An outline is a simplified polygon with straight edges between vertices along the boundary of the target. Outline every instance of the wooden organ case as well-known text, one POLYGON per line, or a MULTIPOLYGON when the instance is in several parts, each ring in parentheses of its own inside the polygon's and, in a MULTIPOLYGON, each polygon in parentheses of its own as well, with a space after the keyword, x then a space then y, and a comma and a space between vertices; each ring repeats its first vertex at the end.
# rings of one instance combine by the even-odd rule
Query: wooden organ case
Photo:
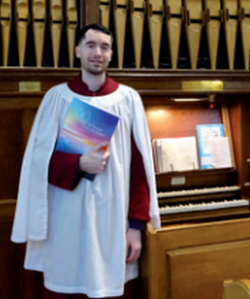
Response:
MULTIPOLYGON (((102 10, 107 23, 107 15, 111 14, 111 23, 119 11, 112 17, 112 11, 109 7, 113 2, 113 8, 122 10, 122 25, 126 16, 140 17, 136 26, 127 20, 126 29, 144 27, 144 37, 143 46, 149 49, 150 38, 145 35, 157 37, 160 31, 156 28, 163 28, 162 36, 167 30, 163 25, 163 21, 178 22, 178 33, 183 35, 180 41, 179 59, 174 61, 171 70, 170 55, 166 58, 162 53, 166 48, 163 39, 155 42, 157 46, 162 45, 163 50, 151 54, 145 52, 133 54, 126 44, 133 39, 125 36, 125 54, 123 58, 118 43, 114 45, 114 62, 109 70, 110 76, 120 82, 131 86, 138 90, 142 97, 152 139, 196 136, 196 124, 222 123, 229 141, 232 163, 232 167, 213 169, 200 169, 185 171, 156 172, 157 189, 160 207, 171 206, 178 212, 161 215, 162 229, 155 230, 148 224, 144 236, 144 249, 140 263, 141 299, 218 299, 222 298, 224 280, 236 280, 249 277, 250 261, 250 212, 248 202, 250 195, 250 72, 244 69, 244 61, 239 59, 239 46, 236 47, 236 70, 231 70, 232 61, 227 65, 223 56, 226 48, 226 40, 222 25, 220 35, 224 41, 219 44, 217 69, 206 68, 208 55, 202 46, 197 61, 197 69, 193 69, 186 56, 193 49, 184 42, 185 26, 195 24, 202 26, 201 14, 189 13, 188 8, 195 5, 195 1, 101 1, 79 1, 78 26, 101 20, 102 10), (173 99, 194 98, 202 101, 177 102, 173 99), (198 206, 202 204, 202 209, 188 210, 188 206, 198 206), (183 15, 191 18, 187 24, 183 20, 183 15), (133 59, 133 55, 137 57, 135 64, 129 64, 133 59), (221 204, 221 208, 215 209, 212 205, 221 204), (244 201, 243 205, 235 203, 235 200, 244 201), (148 18, 143 18, 148 10, 148 18), (153 30, 158 30, 156 35, 153 30)), ((67 67, 63 64, 55 67, 32 66, 12 67, 15 61, 7 64, 5 56, 0 69, 0 159, 1 163, 0 198, 0 294, 2 298, 38 299, 42 297, 42 278, 40 274, 23 270, 24 246, 13 244, 9 241, 15 207, 21 161, 29 133, 36 110, 45 92, 53 85, 68 80, 79 73, 79 68, 67 67)), ((216 1, 198 1, 198 7, 211 9, 206 18, 218 23, 221 18, 212 15, 216 1)), ((205 29, 200 40, 205 43, 205 29)), ((13 3, 16 1, 1 1, 1 4, 13 3)), ((199 38, 194 41, 197 48, 199 38)), ((6 15, 1 21, 6 21, 6 15)), ((49 1, 45 1, 49 8, 49 1)))
MULTIPOLYGON (((229 277, 239 278, 248 277, 249 267, 249 211, 249 142, 247 141, 250 128, 250 106, 247 100, 248 94, 236 89, 230 84, 235 84, 238 79, 228 76, 224 73, 213 73, 209 79, 215 80, 219 79, 230 89, 217 92, 209 99, 210 92, 177 90, 187 82, 203 80, 207 80, 207 74, 190 72, 186 74, 170 74, 166 80, 173 90, 166 89, 143 96, 147 117, 152 138, 166 138, 190 136, 195 135, 195 126, 199 123, 210 123, 223 122, 226 134, 231 142, 232 156, 235 162, 231 168, 209 169, 203 169, 188 171, 177 171, 161 173, 156 173, 158 197, 160 207, 171 206, 177 211, 164 214, 164 209, 160 208, 162 228, 155 231, 149 223, 144 238, 145 243, 141 266, 141 273, 143 288, 143 298, 169 298, 173 299, 202 298, 222 298, 223 288, 223 281, 229 277), (208 95, 208 101, 182 103, 172 102, 170 98, 191 97, 206 98, 208 95), (236 199, 245 199, 246 206, 231 205, 236 199), (215 207, 221 204, 220 209, 215 207)), ((242 74, 244 78, 247 78, 246 74, 242 74)), ((240 85, 245 83, 241 81, 240 85)))

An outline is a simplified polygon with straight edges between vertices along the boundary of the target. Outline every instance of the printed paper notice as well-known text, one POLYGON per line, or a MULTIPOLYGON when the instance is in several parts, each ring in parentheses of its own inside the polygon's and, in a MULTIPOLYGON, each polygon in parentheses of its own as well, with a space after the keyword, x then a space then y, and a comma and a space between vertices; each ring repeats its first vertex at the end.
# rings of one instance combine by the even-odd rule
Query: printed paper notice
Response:
POLYGON ((210 145, 209 143, 211 158, 211 164, 212 168, 221 168, 232 167, 232 164, 230 150, 229 141, 227 137, 218 137, 216 138, 210 139, 210 145))

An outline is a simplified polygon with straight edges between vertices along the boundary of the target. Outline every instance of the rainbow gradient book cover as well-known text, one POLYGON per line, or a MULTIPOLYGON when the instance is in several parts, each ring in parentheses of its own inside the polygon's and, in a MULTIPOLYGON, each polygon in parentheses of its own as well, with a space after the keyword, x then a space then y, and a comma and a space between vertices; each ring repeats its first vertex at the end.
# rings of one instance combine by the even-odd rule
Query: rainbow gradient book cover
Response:
POLYGON ((56 150, 68 153, 84 154, 94 146, 103 142, 109 142, 114 132, 119 120, 119 117, 113 114, 89 104, 80 100, 76 98, 73 98, 68 111, 66 115, 65 120, 56 145, 56 150))

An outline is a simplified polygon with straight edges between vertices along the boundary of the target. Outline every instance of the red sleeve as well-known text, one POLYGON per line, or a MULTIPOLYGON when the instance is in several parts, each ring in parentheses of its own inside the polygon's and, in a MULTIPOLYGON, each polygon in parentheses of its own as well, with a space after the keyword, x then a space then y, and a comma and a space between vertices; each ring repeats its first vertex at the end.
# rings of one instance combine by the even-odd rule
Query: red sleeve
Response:
POLYGON ((50 160, 49 171, 49 183, 61 188, 69 190, 73 190, 77 185, 81 177, 78 172, 79 159, 81 155, 79 154, 70 154, 62 152, 56 151, 54 151, 52 155, 50 160))
POLYGON ((129 219, 133 219, 140 220, 146 222, 150 220, 149 211, 149 188, 147 182, 145 171, 143 163, 142 157, 135 143, 134 139, 132 134, 131 138, 132 150, 131 166, 130 187, 130 201, 128 217, 129 219))

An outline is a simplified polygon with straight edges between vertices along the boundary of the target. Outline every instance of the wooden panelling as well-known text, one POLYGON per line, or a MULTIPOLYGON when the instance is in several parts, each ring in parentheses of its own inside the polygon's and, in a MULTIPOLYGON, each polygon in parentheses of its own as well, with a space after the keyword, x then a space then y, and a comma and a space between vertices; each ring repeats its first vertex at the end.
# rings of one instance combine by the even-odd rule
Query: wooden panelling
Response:
POLYGON ((149 227, 144 237, 144 245, 146 248, 143 252, 141 267, 141 274, 144 284, 143 299, 188 299, 186 298, 198 299, 205 298, 222 299, 222 292, 223 280, 232 277, 235 279, 241 279, 243 275, 247 276, 249 272, 250 262, 249 256, 250 222, 248 218, 243 220, 234 220, 192 225, 187 223, 182 225, 168 226, 156 231, 153 230, 149 227), (200 296, 205 293, 211 296, 204 296, 200 296), (212 292, 217 289, 217 294, 212 292))
POLYGON ((0 152, 1 169, 0 178, 1 182, 0 195, 0 199, 11 198, 16 198, 17 194, 17 190, 22 158, 29 134, 30 130, 36 111, 41 99, 39 98, 30 99, 24 98, 2 98, 0 104, 0 145, 1 143, 0 152))
MULTIPOLYGON (((222 121, 220 113, 220 108, 209 109, 209 102, 188 103, 182 103, 170 102, 165 99, 165 103, 152 105, 145 105, 147 119, 149 127, 150 133, 152 139, 163 138, 171 138, 180 137, 195 136, 197 135, 196 128, 197 124, 221 123, 222 121)), ((158 100, 156 96, 156 101, 158 100)))
MULTIPOLYGON (((18 246, 10 242, 10 235, 12 224, 12 220, 5 220, 0 220, 0 280, 0 294, 1 298, 19 298, 19 294, 20 288, 19 289, 20 277, 20 269, 21 269, 19 249, 18 246)), ((0 206, 2 209, 2 204, 0 206)))
POLYGON ((22 114, 16 110, 12 111, 0 110, 0 143, 1 145, 0 150, 1 170, 0 177, 1 183, 0 194, 0 198, 15 198, 16 196, 15 192, 17 189, 19 173, 21 163, 22 143, 22 136, 20 130, 22 126, 22 114))
POLYGON ((20 298, 20 286, 22 278, 21 272, 23 272, 22 268, 23 260, 22 255, 20 255, 20 245, 15 244, 11 243, 10 238, 11 231, 13 218, 16 202, 14 199, 3 200, 3 198, 0 202, 0 298, 20 298))
POLYGON ((223 280, 230 279, 238 279, 244 277, 249 277, 249 259, 250 241, 243 241, 241 242, 236 242, 213 245, 192 247, 193 248, 178 249, 166 252, 167 258, 167 267, 170 273, 169 277, 171 286, 170 293, 170 299, 176 299, 199 298, 207 299, 216 298, 222 298, 223 288, 223 280), (182 286, 185 280, 185 285, 189 285, 189 287, 182 286))
MULTIPOLYGON (((195 96, 214 94, 218 95, 222 94, 246 94, 250 93, 250 72, 234 71, 233 72, 222 70, 208 72, 200 70, 195 71, 187 70, 179 70, 173 71, 144 69, 140 70, 128 69, 126 71, 110 68, 108 72, 110 76, 119 82, 123 83, 135 88, 145 97, 145 101, 150 102, 153 98, 156 103, 158 95, 165 96, 165 100, 170 96, 190 95, 195 96), (224 88, 218 91, 206 89, 200 90, 201 89, 187 91, 183 90, 182 82, 192 81, 212 81, 223 81, 224 88)), ((19 81, 32 82, 41 82, 41 93, 32 92, 32 95, 40 95, 56 84, 66 81, 75 76, 80 72, 79 68, 74 69, 62 68, 58 69, 48 68, 8 68, 0 69, 0 94, 6 96, 15 94, 19 97, 19 81)), ((20 95, 26 95, 31 96, 29 93, 23 93, 20 95)))

